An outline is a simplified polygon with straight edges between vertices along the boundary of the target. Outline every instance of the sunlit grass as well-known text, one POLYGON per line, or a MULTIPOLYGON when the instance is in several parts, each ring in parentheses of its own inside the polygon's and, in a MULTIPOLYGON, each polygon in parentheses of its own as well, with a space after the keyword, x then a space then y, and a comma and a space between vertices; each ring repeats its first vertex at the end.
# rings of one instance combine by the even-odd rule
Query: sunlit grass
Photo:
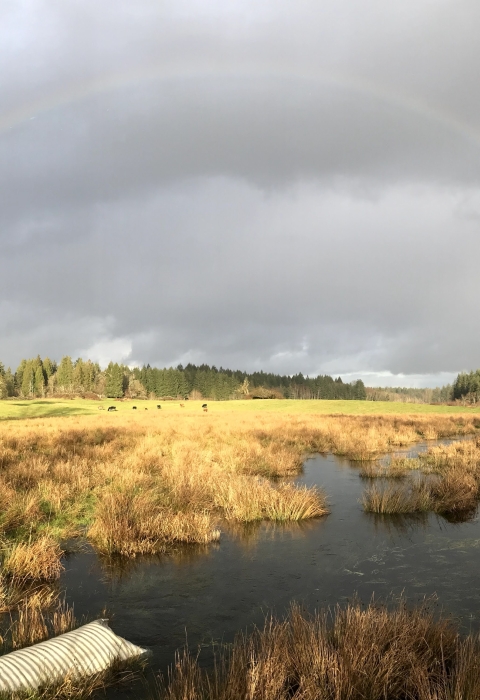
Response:
POLYGON ((258 400, 208 401, 208 414, 203 414, 202 405, 206 401, 184 401, 183 409, 178 401, 144 400, 123 400, 107 399, 95 400, 74 398, 76 399, 12 399, 0 401, 0 420, 29 418, 56 417, 79 415, 95 415, 104 411, 110 406, 115 406, 117 413, 132 412, 132 407, 137 406, 137 414, 154 411, 158 417, 165 414, 202 414, 207 421, 211 413, 252 413, 317 414, 321 415, 336 414, 356 415, 393 414, 443 414, 476 413, 480 412, 480 406, 474 408, 458 406, 419 404, 410 404, 399 402, 348 401, 342 400, 258 400), (161 405, 161 410, 157 409, 157 405, 161 405))
POLYGON ((18 582, 41 581, 54 581, 60 577, 63 567, 60 561, 63 553, 58 543, 53 538, 46 536, 41 536, 30 542, 18 542, 4 545, 2 567, 2 572, 18 582))
POLYGON ((426 484, 422 481, 407 484, 387 483, 376 483, 364 489, 362 500, 363 507, 366 512, 385 515, 419 513, 425 512, 431 509, 432 505, 430 490, 426 484))
POLYGON ((462 415, 324 416, 305 414, 219 412, 206 414, 179 408, 168 411, 128 411, 124 408, 117 414, 98 410, 96 415, 0 422, 0 535, 5 543, 5 565, 15 576, 38 581, 46 578, 41 565, 45 543, 78 536, 87 537, 101 552, 129 555, 158 553, 181 544, 205 544, 217 540, 225 523, 245 523, 265 520, 284 522, 320 517, 328 513, 327 496, 322 490, 300 488, 284 480, 300 472, 305 455, 317 452, 330 452, 363 461, 366 470, 368 461, 431 435, 444 436, 475 433, 475 417, 462 415), (28 548, 39 546, 39 556, 30 557, 28 548))

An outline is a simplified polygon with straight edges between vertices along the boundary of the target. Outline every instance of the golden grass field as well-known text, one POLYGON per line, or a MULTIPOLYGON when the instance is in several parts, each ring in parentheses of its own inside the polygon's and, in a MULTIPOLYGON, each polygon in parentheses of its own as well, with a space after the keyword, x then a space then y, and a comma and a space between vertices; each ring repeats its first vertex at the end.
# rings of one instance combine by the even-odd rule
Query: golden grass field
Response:
POLYGON ((202 403, 208 403, 208 413, 270 413, 327 415, 338 414, 366 415, 405 414, 461 414, 480 413, 480 407, 470 407, 388 402, 329 400, 276 400, 184 401, 184 408, 180 407, 180 401, 144 400, 121 400, 109 399, 95 400, 74 398, 76 399, 11 399, 0 402, 0 420, 81 415, 93 415, 99 412, 99 407, 105 410, 108 406, 115 405, 118 412, 131 412, 134 404, 139 411, 157 411, 156 405, 160 403, 162 413, 190 413, 197 414, 202 412, 202 403))
POLYGON ((101 553, 131 555, 160 552, 179 543, 207 543, 217 540, 227 523, 263 520, 290 521, 325 516, 328 512, 328 496, 319 490, 300 488, 283 479, 299 473, 305 454, 330 451, 355 460, 368 460, 419 440, 476 432, 480 423, 474 414, 429 415, 333 416, 271 412, 195 412, 193 407, 128 411, 120 401, 118 412, 98 411, 92 415, 3 421, 0 426, 0 533, 3 555, 3 573, 25 580, 53 580, 61 571, 54 563, 62 556, 57 543, 72 537, 86 537, 101 553))

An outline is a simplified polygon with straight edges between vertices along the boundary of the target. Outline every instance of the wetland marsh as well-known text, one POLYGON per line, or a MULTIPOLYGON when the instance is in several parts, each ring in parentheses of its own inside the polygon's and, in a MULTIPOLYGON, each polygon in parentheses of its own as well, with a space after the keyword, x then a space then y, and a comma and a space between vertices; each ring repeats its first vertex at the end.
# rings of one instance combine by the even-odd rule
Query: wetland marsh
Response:
MULTIPOLYGON (((436 612, 454 616, 454 624, 464 634, 479 632, 480 523, 473 512, 465 522, 453 522, 433 512, 388 516, 365 512, 361 501, 369 480, 360 477, 367 460, 393 453, 393 461, 414 457, 426 449, 431 456, 453 448, 441 446, 460 435, 463 445, 474 445, 469 464, 476 464, 476 425, 472 416, 410 416, 346 417, 257 415, 253 416, 101 416, 89 418, 67 418, 2 424, 3 552, 21 544, 27 547, 47 537, 65 552, 59 560, 62 569, 41 585, 63 594, 78 619, 99 617, 105 608, 115 632, 152 651, 148 672, 165 673, 185 643, 194 653, 200 648, 200 666, 210 668, 220 644, 231 644, 239 631, 262 627, 266 614, 285 615, 293 600, 309 612, 354 601, 386 600, 403 595, 409 606, 421 604, 425 597, 436 596, 436 612), (122 553, 105 546, 106 541, 131 541, 122 553), (164 516, 174 519, 176 530, 165 531, 164 516), (109 503, 112 522, 105 515, 105 503, 109 503), (118 530, 108 540, 108 527, 118 530), (96 533, 103 530, 103 541, 96 533)), ((147 691, 135 684, 129 689, 109 689, 110 696, 147 696, 147 691)), ((7 586, 26 584, 28 576, 4 570, 4 582, 7 586)), ((10 613, 15 617, 18 601, 11 606, 10 613)))

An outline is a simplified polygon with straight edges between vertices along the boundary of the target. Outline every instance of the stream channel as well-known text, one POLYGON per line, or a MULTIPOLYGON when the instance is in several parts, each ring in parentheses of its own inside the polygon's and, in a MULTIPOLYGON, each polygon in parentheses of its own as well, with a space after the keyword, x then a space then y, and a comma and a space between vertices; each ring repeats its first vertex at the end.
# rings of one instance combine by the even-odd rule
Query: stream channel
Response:
MULTIPOLYGON (((173 663, 176 650, 184 646, 187 639, 191 649, 203 648, 201 657, 208 665, 212 652, 212 642, 231 642, 237 632, 262 624, 266 612, 283 614, 294 599, 310 610, 346 602, 356 595, 365 603, 374 595, 378 601, 403 592, 410 604, 435 594, 443 611, 454 616, 462 632, 480 631, 480 521, 478 516, 468 522, 453 524, 433 514, 422 517, 378 516, 364 513, 359 501, 366 482, 359 477, 359 464, 331 455, 316 455, 306 460, 303 471, 294 481, 298 484, 323 487, 328 495, 331 514, 323 518, 285 526, 262 523, 252 527, 223 528, 219 544, 201 548, 188 547, 169 555, 131 560, 119 566, 109 565, 89 549, 67 556, 61 585, 77 616, 100 617, 105 608, 114 632, 152 651, 149 665, 152 670, 164 672, 173 663)), ((436 443, 422 443, 400 453, 412 457, 436 443)), ((125 690, 110 690, 109 697, 126 697, 125 690)))

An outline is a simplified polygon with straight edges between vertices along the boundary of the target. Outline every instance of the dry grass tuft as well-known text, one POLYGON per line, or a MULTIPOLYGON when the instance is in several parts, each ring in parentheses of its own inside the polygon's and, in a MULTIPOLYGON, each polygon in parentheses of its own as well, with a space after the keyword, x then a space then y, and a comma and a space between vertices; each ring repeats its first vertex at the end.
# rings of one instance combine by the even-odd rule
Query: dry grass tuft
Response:
POLYGON ((63 682, 51 685, 32 691, 22 691, 0 696, 6 700, 87 700, 98 697, 105 698, 107 689, 113 686, 127 686, 140 677, 143 669, 141 662, 137 661, 115 663, 107 670, 82 679, 72 678, 66 678, 63 682))
POLYGON ((285 620, 267 619, 263 629, 237 637, 232 647, 218 653, 213 672, 202 669, 198 659, 185 652, 179 655, 167 678, 161 681, 157 694, 158 700, 232 700, 236 698, 247 698, 251 700, 285 700, 293 698, 312 700, 476 700, 480 695, 480 641, 475 637, 460 638, 450 622, 436 619, 426 606, 409 611, 402 600, 392 609, 371 604, 365 609, 358 603, 309 616, 294 604, 285 620))
POLYGON ((104 494, 97 506, 94 523, 89 531, 89 537, 99 550, 107 554, 120 554, 133 557, 138 554, 151 554, 164 551, 168 545, 180 543, 208 543, 219 539, 220 533, 215 527, 211 516, 207 513, 190 512, 186 513, 174 512, 159 505, 157 495, 152 491, 142 492, 135 494, 117 491, 111 491, 104 494))
POLYGON ((14 544, 6 549, 3 561, 3 573, 18 582, 41 581, 53 581, 59 578, 63 569, 61 562, 63 552, 57 542, 49 536, 43 536, 31 542, 14 544))
POLYGON ((479 483, 472 474, 452 471, 446 472, 445 476, 434 482, 431 488, 431 498, 433 502, 433 509, 440 514, 456 514, 475 511, 478 503, 479 483))
POLYGON ((393 459, 387 464, 380 464, 377 462, 368 462, 363 464, 359 474, 361 478, 370 479, 382 478, 395 479, 402 479, 406 477, 410 469, 405 463, 413 460, 407 460, 393 459))
POLYGON ((275 485, 260 478, 252 479, 236 480, 224 479, 216 483, 215 496, 215 503, 221 510, 227 520, 233 520, 246 523, 264 519, 275 521, 295 521, 323 516, 329 512, 327 507, 325 494, 314 488, 300 488, 290 484, 283 484, 275 485))
POLYGON ((429 486, 424 482, 419 480, 409 484, 396 485, 388 483, 379 485, 375 484, 365 489, 363 494, 362 501, 364 511, 379 514, 405 514, 426 512, 431 509, 432 504, 429 486))
POLYGON ((64 601, 59 599, 58 593, 44 588, 30 591, 30 595, 22 600, 9 613, 10 625, 3 633, 3 653, 22 648, 27 647, 76 628, 79 624, 75 618, 72 608, 66 605, 64 601))

